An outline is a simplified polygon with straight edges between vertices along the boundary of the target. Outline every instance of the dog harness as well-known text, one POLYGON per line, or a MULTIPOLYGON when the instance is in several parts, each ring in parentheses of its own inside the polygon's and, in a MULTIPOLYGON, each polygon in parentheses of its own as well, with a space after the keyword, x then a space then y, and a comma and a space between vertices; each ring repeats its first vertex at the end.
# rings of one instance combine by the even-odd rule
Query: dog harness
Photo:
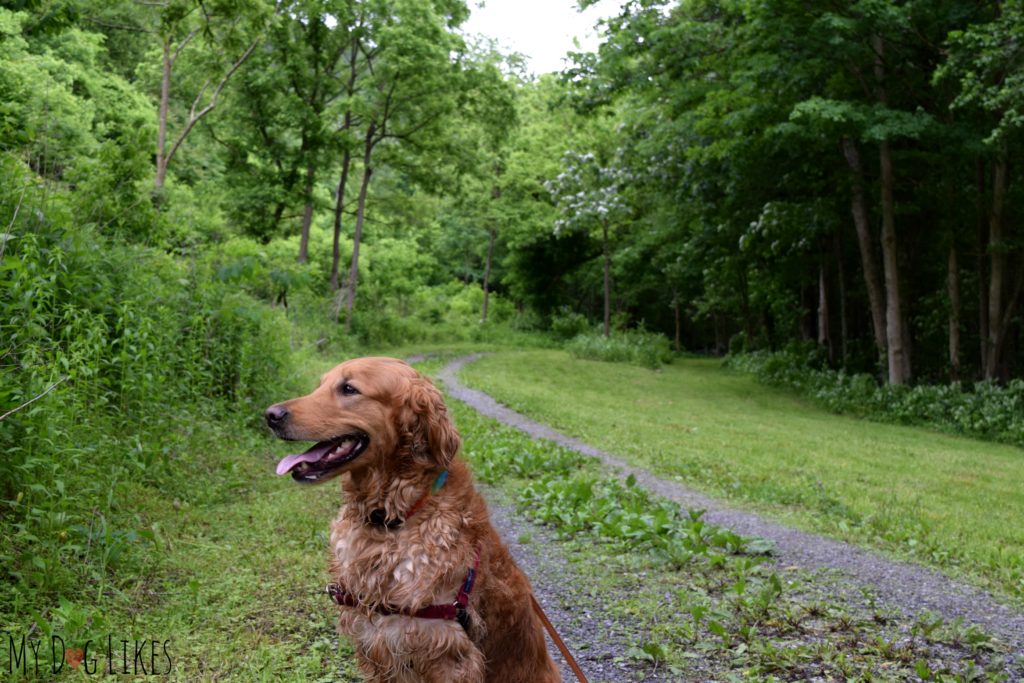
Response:
MULTIPOLYGON (((379 614, 390 616, 395 615, 402 615, 415 618, 457 621, 468 634, 471 623, 468 610, 469 601, 479 567, 480 559, 480 551, 478 546, 475 555, 474 564, 468 571, 454 602, 447 604, 430 605, 414 612, 403 610, 386 605, 377 605, 372 609, 379 614)), ((338 583, 327 584, 326 591, 333 601, 339 605, 351 607, 360 607, 364 604, 354 595, 344 590, 338 583)))
MULTIPOLYGON (((428 606, 414 612, 403 610, 386 605, 377 605, 372 610, 383 615, 403 615, 417 618, 450 620, 457 621, 468 634, 470 623, 468 608, 469 600, 479 567, 480 557, 480 549, 478 545, 475 555, 474 564, 470 567, 453 603, 428 606)), ((412 505, 405 519, 396 519, 388 520, 383 509, 373 510, 366 523, 389 530, 397 529, 420 509, 427 499, 438 492, 447 483, 448 471, 444 470, 438 476, 428 491, 412 505)), ((339 605, 351 607, 363 607, 364 603, 335 582, 326 586, 326 593, 339 605)))

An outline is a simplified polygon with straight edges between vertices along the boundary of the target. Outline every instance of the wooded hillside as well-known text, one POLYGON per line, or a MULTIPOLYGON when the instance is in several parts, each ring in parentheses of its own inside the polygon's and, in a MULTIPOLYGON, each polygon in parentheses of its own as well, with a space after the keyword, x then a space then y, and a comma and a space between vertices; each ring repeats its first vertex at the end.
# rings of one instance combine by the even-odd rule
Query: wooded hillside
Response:
POLYGON ((316 319, 330 332, 383 343, 414 339, 435 323, 490 319, 527 329, 585 329, 580 314, 608 332, 641 325, 693 351, 776 349, 799 340, 819 345, 831 366, 875 373, 888 383, 1009 378, 1019 374, 1022 268, 1017 161, 1021 124, 1021 2, 916 2, 629 2, 604 27, 606 39, 597 54, 579 54, 565 74, 530 78, 519 60, 458 29, 470 11, 463 2, 178 0, 157 3, 28 0, 0 10, 3 182, 0 212, 9 226, 4 267, 8 283, 33 241, 59 233, 110 249, 143 246, 177 261, 208 260, 217 279, 275 305, 308 295, 316 319))

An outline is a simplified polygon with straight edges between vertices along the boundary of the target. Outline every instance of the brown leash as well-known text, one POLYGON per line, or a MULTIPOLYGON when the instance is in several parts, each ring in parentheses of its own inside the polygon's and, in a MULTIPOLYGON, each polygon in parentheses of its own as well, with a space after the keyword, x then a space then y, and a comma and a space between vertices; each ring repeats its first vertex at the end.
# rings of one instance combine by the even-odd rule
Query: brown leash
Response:
POLYGON ((587 678, 573 657, 569 650, 556 631, 532 592, 530 596, 534 611, 541 620, 545 628, 577 678, 582 683, 588 683, 587 678))

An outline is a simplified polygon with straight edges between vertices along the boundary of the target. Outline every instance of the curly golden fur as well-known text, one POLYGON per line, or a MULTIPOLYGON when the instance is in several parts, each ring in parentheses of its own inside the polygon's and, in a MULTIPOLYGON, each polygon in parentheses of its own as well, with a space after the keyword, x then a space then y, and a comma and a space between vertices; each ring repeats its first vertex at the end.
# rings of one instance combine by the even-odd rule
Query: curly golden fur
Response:
POLYGON ((449 417, 441 395, 431 382, 399 359, 363 358, 345 362, 324 375, 318 388, 310 394, 269 407, 266 418, 278 437, 331 443, 348 434, 356 434, 362 451, 341 465, 311 465, 325 468, 315 481, 340 476, 343 503, 330 529, 330 572, 332 579, 360 601, 357 607, 340 606, 338 630, 353 640, 365 679, 376 683, 435 682, 551 683, 562 679, 547 651, 541 624, 531 609, 530 584, 491 525, 485 503, 474 487, 468 467, 456 456, 461 441, 449 417), (452 603, 479 551, 478 577, 470 597, 468 631, 455 621, 380 614, 381 605, 408 614, 430 605, 452 603), (409 510, 426 495, 442 470, 449 470, 447 482, 409 517, 409 510), (394 529, 368 522, 372 513, 382 510, 388 520, 402 520, 394 529))

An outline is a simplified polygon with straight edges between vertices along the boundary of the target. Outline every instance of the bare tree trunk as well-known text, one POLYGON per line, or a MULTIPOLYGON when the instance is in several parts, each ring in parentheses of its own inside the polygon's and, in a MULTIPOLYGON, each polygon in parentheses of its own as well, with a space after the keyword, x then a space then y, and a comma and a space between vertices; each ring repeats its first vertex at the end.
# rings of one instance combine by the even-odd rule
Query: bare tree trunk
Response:
POLYGON ((610 272, 609 228, 607 218, 602 223, 603 231, 603 274, 604 308, 603 331, 605 338, 610 337, 610 308, 611 304, 610 299, 611 295, 610 272))
MULTIPOLYGON (((344 199, 351 162, 351 152, 346 145, 343 153, 342 168, 336 195, 333 232, 333 250, 330 283, 332 292, 337 292, 340 285, 339 277, 340 259, 340 238, 342 214, 344 199)), ((345 93, 351 96, 354 92, 358 76, 358 58, 359 42, 357 37, 353 36, 349 49, 348 62, 349 74, 345 93)), ((353 121, 353 113, 349 108, 345 113, 342 127, 342 131, 346 131, 351 128, 353 121)), ((341 306, 339 298, 338 313, 341 306)))
POLYGON ((980 158, 977 161, 977 192, 979 197, 977 216, 977 266, 979 302, 979 328, 981 370, 983 374, 988 365, 987 355, 989 331, 988 256, 988 213, 986 207, 986 165, 984 159, 980 158))
POLYGON ((221 93, 226 85, 239 68, 246 62, 259 43, 259 39, 252 42, 241 55, 226 71, 211 93, 209 102, 203 107, 199 108, 210 84, 209 80, 201 87, 190 108, 188 119, 169 150, 166 150, 166 129, 170 76, 173 65, 181 51, 199 31, 194 29, 179 45, 171 56, 169 38, 165 38, 163 49, 163 69, 161 89, 160 120, 158 133, 157 172, 155 180, 155 189, 158 194, 162 190, 166 176, 167 167, 181 145, 199 121, 216 108, 221 93))
POLYGON ((678 290, 673 288, 672 306, 674 313, 675 332, 674 337, 674 348, 677 353, 681 352, 681 308, 678 290))
POLYGON ((859 149, 853 141, 847 138, 843 142, 843 150, 851 172, 851 208, 857 235, 863 273, 868 294, 875 343, 880 363, 886 358, 886 333, 884 300, 875 253, 874 240, 871 233, 864 180, 864 172, 859 149))
POLYGON ((949 357, 950 367, 950 379, 954 382, 959 381, 961 377, 960 357, 961 353, 960 345, 960 329, 961 305, 958 258, 955 241, 952 235, 947 264, 947 286, 950 303, 948 326, 949 357))
POLYGON ((360 248, 365 215, 365 207, 368 189, 373 172, 371 164, 372 150, 376 143, 375 136, 377 129, 375 124, 371 123, 367 130, 364 146, 363 165, 363 175, 357 202, 357 211, 355 228, 353 238, 353 248, 346 293, 346 318, 345 325, 346 333, 350 333, 358 283, 358 265, 360 248))
POLYGON ((987 379, 1004 379, 1001 375, 1007 330, 1016 295, 1007 298, 1007 266, 1008 258, 1005 241, 1005 203, 1008 184, 1008 167, 1005 159, 1000 158, 994 162, 992 184, 992 208, 989 218, 989 229, 988 246, 989 256, 988 325, 989 329, 986 344, 986 362, 983 375, 987 379))
MULTIPOLYGON (((489 241, 483 281, 483 290, 484 296, 482 308, 482 322, 486 322, 488 314, 490 287, 490 278, 493 260, 493 251, 496 240, 497 232, 497 227, 493 220, 489 232, 489 241)), ((496 183, 492 188, 491 195, 491 200, 498 200, 501 196, 501 189, 496 183)), ((500 164, 496 169, 497 176, 501 174, 500 164)))
MULTIPOLYGON (((907 332, 902 307, 899 266, 898 245, 895 222, 894 177, 891 146, 888 140, 879 142, 882 227, 881 239, 884 277, 886 293, 886 322, 889 384, 905 384, 910 381, 912 374, 907 332)), ((874 74, 876 79, 877 97, 881 105, 889 105, 885 86, 886 76, 884 57, 885 53, 885 41, 880 35, 873 35, 872 46, 875 52, 874 74)))
POLYGON ((484 293, 481 322, 486 322, 488 317, 489 297, 490 290, 489 285, 492 266, 493 252, 497 231, 493 226, 489 231, 489 240, 483 282, 483 295, 484 293))
POLYGON ((351 161, 351 152, 346 149, 343 154, 341 173, 335 197, 335 204, 333 234, 333 249, 332 264, 330 276, 331 291, 337 291, 339 287, 340 239, 344 198, 351 161))
POLYGON ((163 42, 162 75, 158 119, 158 140, 156 154, 156 166, 155 191, 161 192, 165 182, 167 168, 166 149, 167 124, 169 103, 170 79, 172 63, 171 50, 171 37, 165 36, 163 42))
POLYGON ((313 191, 316 171, 314 165, 311 160, 307 166, 306 181, 304 189, 305 204, 301 228, 298 260, 299 264, 308 262, 308 248, 309 236, 313 214, 314 207, 313 202, 313 191))
POLYGON ((839 291, 840 321, 841 346, 842 364, 844 368, 848 361, 848 331, 846 282, 841 230, 835 230, 833 241, 837 266, 838 287, 839 291))
POLYGON ((888 141, 882 141, 880 145, 882 212, 882 234, 881 238, 886 299, 886 321, 889 379, 889 384, 905 384, 911 380, 911 365, 907 346, 900 290, 900 279, 898 257, 898 243, 895 225, 895 204, 893 194, 894 182, 892 164, 891 151, 888 141))
POLYGON ((817 341, 819 345, 827 347, 831 364, 835 362, 835 348, 830 332, 830 315, 828 298, 827 275, 825 264, 825 256, 822 252, 819 267, 817 326, 818 330, 817 341))

